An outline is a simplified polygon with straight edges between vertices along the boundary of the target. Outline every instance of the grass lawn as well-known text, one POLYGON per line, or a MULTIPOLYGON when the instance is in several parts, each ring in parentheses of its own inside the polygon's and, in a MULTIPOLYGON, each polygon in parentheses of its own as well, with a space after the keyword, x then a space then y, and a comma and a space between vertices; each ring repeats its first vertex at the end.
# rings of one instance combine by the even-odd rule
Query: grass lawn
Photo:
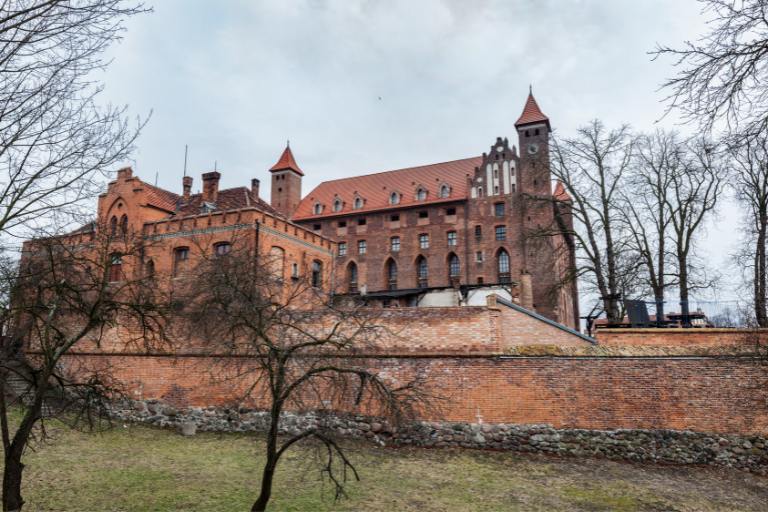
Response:
MULTIPOLYGON (((278 471, 271 510, 280 511, 592 511, 768 511, 768 478, 731 470, 634 464, 590 459, 567 459, 499 452, 382 448, 365 443, 349 443, 350 455, 360 471, 362 482, 350 484, 348 499, 334 503, 329 484, 322 481, 314 465, 315 449, 303 446, 289 451, 278 471)), ((26 457, 24 497, 28 500, 24 511, 131 511, 247 511, 257 495, 263 436, 201 434, 187 439, 173 432, 132 425, 97 434, 84 434, 53 428, 56 439, 26 457)))

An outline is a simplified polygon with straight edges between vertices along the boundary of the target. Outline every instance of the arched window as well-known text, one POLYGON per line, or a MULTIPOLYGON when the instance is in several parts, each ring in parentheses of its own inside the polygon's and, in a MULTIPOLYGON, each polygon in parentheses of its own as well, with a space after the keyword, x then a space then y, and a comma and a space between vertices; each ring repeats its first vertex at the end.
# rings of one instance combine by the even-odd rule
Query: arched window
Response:
POLYGON ((317 260, 313 260, 312 264, 311 285, 316 288, 320 288, 322 285, 322 263, 317 260))
POLYGON ((427 191, 421 187, 417 190, 416 195, 416 199, 421 201, 426 200, 427 196, 427 191))
POLYGON ((174 256, 173 265, 173 275, 178 276, 186 270, 187 264, 189 257, 189 247, 178 247, 174 249, 173 258, 174 256))
POLYGON ((114 253, 110 255, 109 280, 110 282, 114 282, 119 281, 123 279, 122 264, 122 255, 119 253, 114 253))
POLYGON ((110 235, 115 236, 117 233, 118 220, 116 216, 113 216, 110 220, 110 235))
POLYGON ((398 270, 396 262, 391 259, 387 262, 386 266, 387 286, 389 290, 393 290, 397 289, 398 270))
POLYGON ((322 213, 322 205, 319 203, 315 203, 313 207, 313 213, 317 215, 322 213))
POLYGON ((123 214, 120 220, 120 230, 123 235, 127 234, 128 230, 128 220, 127 215, 123 214))
POLYGON ((400 195, 396 192, 392 192, 390 195, 390 204, 395 205, 400 203, 400 195))
POLYGON ((151 258, 145 262, 144 269, 144 273, 145 277, 150 278, 154 277, 155 275, 155 267, 154 262, 151 258))
POLYGON ((423 288, 427 287, 428 283, 428 264, 426 258, 422 256, 419 256, 416 261, 417 279, 417 283, 418 287, 423 288))
POLYGON ((510 273, 510 263, 509 254, 502 248, 498 253, 497 257, 498 279, 499 283, 507 283, 511 282, 510 273))
POLYGON ((269 267, 271 268, 273 273, 278 279, 282 279, 284 276, 284 271, 285 251, 280 247, 276 246, 272 246, 269 253, 269 267))
POLYGON ((334 212, 338 212, 342 210, 342 205, 343 205, 342 201, 338 198, 334 200, 333 205, 333 210, 334 212))
POLYGON ((458 278, 460 275, 460 261, 457 255, 451 253, 448 261, 449 265, 449 278, 458 278))
POLYGON ((483 197, 483 187, 477 187, 477 197, 483 197))
POLYGON ((363 207, 363 202, 362 198, 358 197, 356 197, 354 201, 354 207, 355 209, 359 209, 363 207))
POLYGON ((449 197, 450 193, 450 188, 447 184, 443 184, 440 189, 440 196, 441 198, 445 198, 449 197))
POLYGON ((355 262, 350 262, 347 268, 347 272, 348 288, 349 293, 356 293, 358 290, 358 268, 355 262))
POLYGON ((216 257, 221 257, 226 255, 231 252, 231 244, 228 242, 219 242, 214 245, 214 253, 216 257))

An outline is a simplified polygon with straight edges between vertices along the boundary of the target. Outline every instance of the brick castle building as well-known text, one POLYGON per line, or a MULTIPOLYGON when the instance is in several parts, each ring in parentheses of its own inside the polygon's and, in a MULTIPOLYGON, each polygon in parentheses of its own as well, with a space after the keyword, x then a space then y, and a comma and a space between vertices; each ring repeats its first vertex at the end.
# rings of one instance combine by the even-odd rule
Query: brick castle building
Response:
POLYGON ((169 283, 192 267, 196 254, 205 250, 227 253, 235 233, 254 247, 257 254, 269 254, 285 279, 311 275, 314 282, 338 294, 363 298, 368 302, 388 306, 442 306, 485 305, 487 295, 496 294, 570 327, 578 327, 577 286, 570 278, 574 268, 573 244, 567 235, 551 232, 552 225, 571 228, 570 200, 559 184, 553 193, 549 164, 549 121, 530 94, 516 126, 521 152, 505 138, 498 138, 487 153, 471 158, 323 182, 302 199, 302 171, 288 146, 271 170, 271 200, 268 204, 259 197, 259 179, 252 179, 251 186, 219 190, 220 172, 202 174, 202 193, 192 194, 193 177, 183 177, 181 195, 149 184, 134 175, 130 168, 121 169, 99 200, 97 222, 77 230, 80 237, 99 226, 142 234, 155 241, 139 261, 123 261, 115 255, 115 273, 150 270, 169 283))
POLYGON ((326 181, 302 198, 301 191, 302 172, 288 146, 271 170, 271 206, 298 224, 338 243, 334 283, 339 293, 360 295, 387 305, 449 306, 484 303, 486 294, 496 293, 572 328, 579 325, 573 242, 566 234, 552 234, 554 225, 560 233, 571 230, 570 200, 560 183, 552 190, 549 153, 550 121, 540 108, 531 93, 516 124, 520 151, 505 138, 498 138, 486 154, 460 160, 326 181))

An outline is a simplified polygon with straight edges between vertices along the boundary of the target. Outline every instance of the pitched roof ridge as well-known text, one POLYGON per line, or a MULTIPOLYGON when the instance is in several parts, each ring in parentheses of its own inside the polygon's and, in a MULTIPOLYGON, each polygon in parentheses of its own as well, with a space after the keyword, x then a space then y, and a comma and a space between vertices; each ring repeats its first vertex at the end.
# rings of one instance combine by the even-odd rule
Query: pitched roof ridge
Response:
POLYGON ((429 164, 418 165, 397 169, 393 169, 385 171, 381 171, 353 176, 323 181, 321 184, 353 179, 358 179, 373 176, 404 171, 408 171, 419 168, 423 168, 448 164, 483 158, 479 155, 471 157, 457 159, 429 164))

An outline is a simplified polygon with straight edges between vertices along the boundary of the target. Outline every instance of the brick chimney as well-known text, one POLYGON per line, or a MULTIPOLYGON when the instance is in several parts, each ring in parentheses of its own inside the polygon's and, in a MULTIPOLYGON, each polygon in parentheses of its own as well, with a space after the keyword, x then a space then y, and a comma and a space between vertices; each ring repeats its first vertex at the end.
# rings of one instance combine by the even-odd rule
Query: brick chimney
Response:
POLYGON ((254 199, 258 199, 259 197, 260 185, 260 180, 255 178, 251 180, 251 194, 254 199))
POLYGON ((203 188, 202 197, 203 201, 213 203, 217 202, 219 181, 221 176, 219 172, 214 171, 202 174, 203 188))
POLYGON ((533 302, 533 294, 532 285, 531 274, 526 271, 523 271, 520 276, 520 305, 525 308, 534 311, 533 302))
POLYGON ((183 176, 183 198, 185 202, 189 201, 193 182, 193 178, 189 176, 183 176))
POLYGON ((117 172, 117 176, 118 180, 126 180, 132 177, 132 168, 130 167, 126 167, 119 169, 117 172))

